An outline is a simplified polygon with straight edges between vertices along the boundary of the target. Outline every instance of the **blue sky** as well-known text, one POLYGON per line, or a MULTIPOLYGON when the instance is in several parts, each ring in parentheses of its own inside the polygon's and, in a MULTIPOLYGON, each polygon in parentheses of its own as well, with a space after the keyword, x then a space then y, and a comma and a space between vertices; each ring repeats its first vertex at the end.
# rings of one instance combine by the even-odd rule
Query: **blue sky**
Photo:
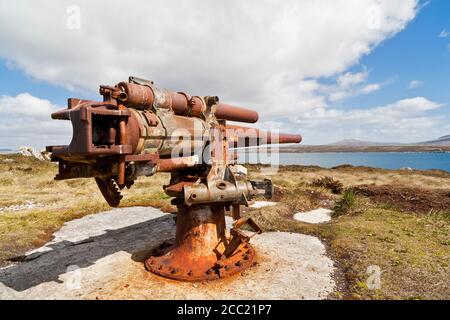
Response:
MULTIPOLYGON (((370 79, 375 82, 390 82, 383 89, 367 96, 349 99, 345 103, 347 107, 358 106, 370 104, 381 105, 410 96, 412 93, 427 97, 434 101, 446 104, 450 102, 450 38, 439 38, 439 34, 444 30, 450 31, 450 1, 442 0, 434 0, 420 10, 416 18, 409 23, 406 29, 382 43, 370 54, 361 58, 361 65, 366 66, 370 71, 370 79), (412 91, 408 87, 412 80, 421 80, 424 84, 412 91)), ((449 114, 449 107, 439 111, 449 114)), ((355 69, 360 68, 356 65, 355 69)))
POLYGON ((16 148, 23 143, 40 148, 47 144, 68 143, 70 139, 70 125, 50 122, 50 112, 64 106, 68 97, 98 99, 97 89, 99 84, 113 84, 135 75, 151 78, 159 85, 200 95, 217 94, 223 101, 257 109, 261 115, 260 127, 303 134, 306 145, 327 143, 346 138, 382 141, 421 141, 450 133, 450 1, 440 0, 425 1, 401 0, 316 1, 312 3, 286 0, 275 6, 272 1, 259 1, 258 7, 240 2, 230 6, 206 2, 200 8, 189 4, 177 5, 177 1, 153 1, 151 5, 139 4, 140 10, 122 8, 119 2, 110 2, 109 9, 98 15, 101 5, 82 0, 59 3, 39 2, 32 8, 22 1, 1 6, 6 9, 0 16, 0 147, 16 148), (109 17, 120 9, 124 21, 132 21, 128 27, 135 32, 130 34, 118 23, 112 24, 109 17), (80 27, 70 28, 67 23, 76 12, 80 14, 80 27), (375 28, 360 16, 368 13, 369 21, 374 10, 378 22, 375 28), (141 18, 150 12, 155 18, 151 22, 141 18), (169 14, 180 19, 184 23, 173 24, 169 14), (206 14, 213 11, 219 13, 212 18, 206 14))

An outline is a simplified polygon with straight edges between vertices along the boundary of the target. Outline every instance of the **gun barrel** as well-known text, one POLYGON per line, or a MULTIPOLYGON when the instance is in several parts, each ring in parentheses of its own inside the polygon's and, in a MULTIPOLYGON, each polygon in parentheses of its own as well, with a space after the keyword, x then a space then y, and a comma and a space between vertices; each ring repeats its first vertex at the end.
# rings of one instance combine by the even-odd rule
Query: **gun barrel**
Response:
MULTIPOLYGON (((160 107, 172 109, 176 115, 189 116, 198 117, 206 111, 205 100, 198 96, 191 96, 186 93, 169 91, 171 90, 161 89, 151 85, 141 85, 132 83, 122 82, 118 85, 124 93, 123 97, 119 97, 127 106, 139 109, 148 109, 155 104, 160 107)), ((259 116, 257 112, 252 110, 218 102, 218 97, 205 97, 215 105, 215 115, 217 119, 249 123, 254 123, 258 121, 259 116)))
POLYGON ((215 116, 219 119, 227 120, 232 121, 250 123, 256 123, 259 117, 258 113, 255 111, 222 103, 218 103, 216 106, 215 116))
POLYGON ((302 136, 293 134, 286 134, 275 132, 259 130, 259 129, 240 126, 232 125, 226 125, 227 134, 232 137, 231 141, 232 141, 231 145, 234 147, 245 147, 262 145, 267 144, 279 144, 300 143, 302 140, 302 136))

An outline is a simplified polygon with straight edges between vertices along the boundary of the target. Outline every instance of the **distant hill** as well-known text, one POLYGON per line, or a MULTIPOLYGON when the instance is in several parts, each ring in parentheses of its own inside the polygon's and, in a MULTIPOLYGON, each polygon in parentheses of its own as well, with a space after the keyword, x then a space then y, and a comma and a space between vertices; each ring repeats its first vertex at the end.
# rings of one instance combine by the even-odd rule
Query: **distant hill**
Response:
POLYGON ((368 141, 353 139, 347 139, 324 145, 306 145, 306 144, 286 146, 281 146, 279 150, 281 152, 298 152, 302 153, 315 152, 450 152, 450 135, 446 135, 439 138, 432 140, 420 142, 405 143, 387 142, 380 142, 368 141))
POLYGON ((399 143, 384 143, 371 141, 367 141, 355 139, 344 139, 346 140, 341 140, 333 143, 327 144, 330 146, 350 146, 355 147, 376 146, 399 145, 399 143))
POLYGON ((420 142, 416 144, 418 145, 424 145, 443 146, 450 146, 450 135, 446 135, 437 139, 428 141, 420 142))
POLYGON ((353 139, 347 139, 328 144, 330 146, 339 146, 358 147, 381 146, 403 146, 407 145, 428 146, 450 146, 450 135, 446 135, 439 138, 432 140, 420 142, 407 143, 389 142, 380 142, 368 141, 353 139))
POLYGON ((0 152, 5 152, 14 151, 12 149, 2 148, 0 148, 0 152))

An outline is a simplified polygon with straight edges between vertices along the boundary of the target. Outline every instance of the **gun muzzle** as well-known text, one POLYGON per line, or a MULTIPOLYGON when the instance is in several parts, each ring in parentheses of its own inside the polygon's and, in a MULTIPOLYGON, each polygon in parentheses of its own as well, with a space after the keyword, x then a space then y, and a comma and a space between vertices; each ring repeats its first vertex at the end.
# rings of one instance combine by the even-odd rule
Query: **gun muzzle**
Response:
POLYGON ((218 103, 216 106, 215 116, 220 119, 231 121, 250 123, 256 123, 259 117, 258 113, 255 111, 222 103, 218 103))
POLYGON ((256 146, 268 144, 279 144, 300 143, 302 139, 301 135, 289 134, 280 133, 271 131, 265 131, 254 128, 232 125, 227 125, 226 128, 228 137, 231 137, 230 142, 230 146, 235 147, 243 147, 256 146))

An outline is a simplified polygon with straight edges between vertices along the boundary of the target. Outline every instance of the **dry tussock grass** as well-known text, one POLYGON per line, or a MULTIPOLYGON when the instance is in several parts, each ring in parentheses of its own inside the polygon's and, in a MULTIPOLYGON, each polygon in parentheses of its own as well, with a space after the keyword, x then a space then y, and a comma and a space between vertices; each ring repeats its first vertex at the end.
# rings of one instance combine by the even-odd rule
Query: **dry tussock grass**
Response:
MULTIPOLYGON (((96 184, 94 179, 78 179, 59 181, 53 179, 57 171, 57 165, 52 163, 18 155, 0 155, 0 208, 26 204, 28 200, 37 206, 31 209, 12 211, 8 210, 0 211, 0 266, 6 264, 6 259, 19 255, 31 248, 42 245, 50 238, 52 233, 61 227, 63 223, 90 214, 110 209, 104 200, 96 184), (12 159, 13 162, 4 162, 5 159, 12 159)), ((152 177, 143 177, 137 180, 132 189, 123 191, 124 197, 121 206, 148 205, 159 207, 166 211, 174 210, 169 204, 169 199, 162 191, 162 185, 168 182, 169 177, 166 173, 152 177)))
MULTIPOLYGON (((340 264, 348 285, 340 292, 335 292, 333 296, 350 299, 450 299, 448 276, 450 272, 450 206, 446 197, 450 197, 450 174, 442 171, 408 172, 346 166, 334 169, 324 169, 316 167, 283 167, 273 179, 281 203, 276 206, 250 211, 246 213, 257 221, 267 231, 277 230, 291 232, 299 232, 318 236, 327 243, 329 254, 340 264), (292 219, 294 213, 327 206, 326 198, 334 200, 333 207, 335 215, 331 223, 320 225, 301 223, 292 219), (366 269, 372 265, 380 267, 382 274, 381 290, 369 290, 366 281, 369 276, 366 269), (327 186, 313 183, 328 175, 343 184, 345 190, 341 196, 334 195, 327 186), (374 191, 370 193, 356 193, 353 189, 374 191)), ((261 176, 258 166, 252 166, 251 171, 256 177, 261 176)))

